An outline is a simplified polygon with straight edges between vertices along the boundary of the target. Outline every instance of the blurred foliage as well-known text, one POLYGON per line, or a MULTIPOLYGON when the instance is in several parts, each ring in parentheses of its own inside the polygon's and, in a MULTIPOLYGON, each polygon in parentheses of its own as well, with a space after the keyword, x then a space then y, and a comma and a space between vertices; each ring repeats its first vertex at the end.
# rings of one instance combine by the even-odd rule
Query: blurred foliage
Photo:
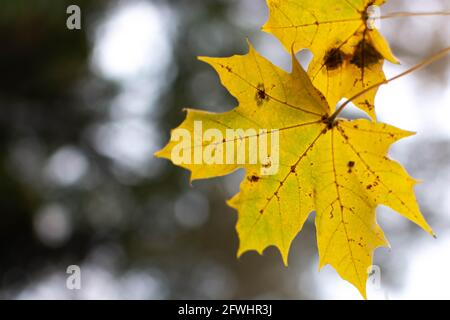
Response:
MULTIPOLYGON (((277 250, 269 248, 262 258, 253 252, 236 260, 237 238, 234 229, 237 214, 224 203, 239 186, 240 173, 213 181, 202 181, 189 188, 188 173, 148 154, 149 164, 140 175, 125 168, 99 149, 92 134, 97 125, 110 121, 112 105, 122 89, 120 83, 105 79, 92 70, 91 57, 95 43, 96 27, 118 6, 128 5, 131 1, 99 1, 3 0, 0 6, 0 202, 0 298, 23 297, 23 290, 35 287, 54 273, 63 279, 55 284, 63 293, 60 298, 72 297, 65 288, 65 270, 68 265, 77 264, 85 270, 94 266, 112 274, 112 281, 120 282, 137 269, 143 284, 146 275, 151 275, 158 284, 156 293, 138 296, 153 298, 316 298, 318 293, 309 274, 316 271, 313 225, 310 221, 292 250, 289 269, 284 268, 277 250), (86 173, 74 183, 66 184, 57 183, 48 177, 48 167, 54 157, 68 148, 83 156, 87 165, 86 173), (70 225, 69 236, 56 243, 46 242, 37 230, 42 214, 55 204, 65 209, 70 225), (83 28, 79 31, 66 30, 66 9, 69 4, 78 4, 83 10, 83 28), (181 208, 198 218, 202 209, 204 220, 196 227, 179 218, 181 208)), ((151 141, 161 146, 168 138, 170 129, 177 126, 184 118, 183 107, 195 107, 218 111, 229 110, 237 103, 220 85, 219 81, 209 67, 196 60, 197 55, 221 56, 242 53, 246 50, 245 38, 260 32, 248 24, 252 17, 238 24, 234 18, 239 11, 239 5, 248 1, 228 0, 203 1, 199 0, 149 1, 168 8, 173 14, 174 35, 171 40, 173 56, 167 78, 161 79, 166 85, 155 103, 156 107, 141 117, 160 134, 151 141)), ((136 297, 135 287, 119 287, 121 297, 136 297)), ((101 286, 100 275, 90 280, 101 286)), ((81 292, 76 298, 88 297, 81 292)))
MULTIPOLYGON (((206 196, 211 211, 208 221, 200 228, 192 230, 180 227, 174 219, 174 205, 188 187, 187 173, 177 169, 161 170, 149 178, 141 177, 128 184, 119 179, 114 161, 98 152, 87 133, 92 126, 108 118, 110 104, 118 92, 117 84, 100 78, 90 70, 91 34, 97 20, 117 4, 112 1, 11 1, 3 2, 0 17, 0 58, 2 62, 0 84, 0 181, 2 222, 0 226, 0 273, 2 297, 11 297, 20 292, 25 286, 32 285, 48 272, 56 272, 63 275, 68 264, 83 264, 97 248, 113 248, 114 264, 105 267, 118 276, 128 270, 151 268, 161 270, 169 291, 168 297, 213 298, 251 297, 271 292, 271 288, 280 287, 279 279, 268 275, 272 268, 283 269, 276 252, 270 252, 271 259, 262 261, 251 254, 243 264, 235 259, 237 238, 234 232, 235 217, 223 200, 228 196, 220 183, 201 182, 194 188, 206 196), (89 171, 85 182, 70 186, 53 185, 45 177, 45 165, 53 153, 66 146, 77 147, 89 161, 89 171), (42 207, 57 202, 69 211, 73 230, 68 240, 54 248, 43 243, 36 233, 35 221, 42 207), (83 13, 83 30, 69 32, 65 27, 66 16, 65 9, 70 4, 79 4, 83 13)), ((169 6, 178 16, 176 38, 172 39, 176 74, 167 91, 159 99, 160 108, 151 115, 164 135, 183 118, 181 107, 196 104, 190 83, 200 70, 205 73, 208 69, 195 59, 197 55, 228 55, 245 50, 244 31, 233 26, 229 20, 230 1, 162 1, 158 4, 169 6), (221 33, 211 32, 208 26, 219 24, 221 33), (218 39, 222 32, 227 35, 226 39, 218 39)), ((221 87, 214 77, 213 84, 221 108, 234 106, 233 100, 221 87)))

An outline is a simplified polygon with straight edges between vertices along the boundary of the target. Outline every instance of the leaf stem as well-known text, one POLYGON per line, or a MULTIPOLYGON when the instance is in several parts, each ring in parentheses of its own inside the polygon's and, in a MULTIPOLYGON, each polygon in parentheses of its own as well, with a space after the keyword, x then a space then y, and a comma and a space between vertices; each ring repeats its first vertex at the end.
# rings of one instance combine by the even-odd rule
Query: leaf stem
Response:
POLYGON ((405 17, 424 16, 449 16, 450 12, 392 12, 381 16, 377 18, 380 19, 387 19, 405 17))
POLYGON ((327 122, 330 124, 334 123, 334 122, 338 116, 351 102, 365 94, 381 86, 403 77, 432 63, 442 58, 447 55, 450 51, 450 47, 447 47, 418 64, 398 75, 391 78, 375 84, 369 87, 355 95, 349 99, 344 103, 328 118, 327 122))

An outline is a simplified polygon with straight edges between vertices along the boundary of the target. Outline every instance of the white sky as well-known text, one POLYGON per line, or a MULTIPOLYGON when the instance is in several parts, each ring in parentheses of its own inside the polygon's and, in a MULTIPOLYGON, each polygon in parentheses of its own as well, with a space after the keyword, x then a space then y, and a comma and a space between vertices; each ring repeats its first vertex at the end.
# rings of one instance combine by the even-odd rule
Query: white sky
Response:
MULTIPOLYGON (((97 43, 92 60, 94 69, 101 75, 121 84, 123 90, 112 106, 110 121, 98 125, 95 135, 100 151, 126 166, 135 163, 139 167, 130 169, 140 171, 156 146, 152 144, 153 124, 142 120, 142 116, 152 109, 155 95, 161 88, 159 78, 167 69, 170 62, 170 40, 169 13, 165 10, 141 1, 134 1, 113 11, 107 21, 98 28, 97 43)), ((450 139, 450 87, 443 92, 425 91, 418 92, 414 76, 397 81, 381 89, 376 100, 379 118, 384 121, 407 130, 420 132, 416 142, 401 142, 400 150, 406 150, 426 141, 418 138, 437 137, 450 139)), ((369 285, 369 298, 376 299, 394 298, 405 299, 423 298, 450 299, 450 271, 450 234, 445 230, 436 241, 423 240, 424 236, 414 243, 416 250, 410 250, 404 285, 392 292, 384 288, 378 289, 369 285)), ((328 267, 317 273, 317 260, 307 274, 312 278, 319 293, 319 298, 328 299, 362 299, 354 287, 339 278, 333 269, 328 267)), ((284 68, 289 69, 290 59, 275 39, 268 35, 262 35, 253 41, 262 54, 284 68)), ((156 289, 160 284, 149 275, 139 272, 124 278, 117 290, 124 290, 128 285, 141 288, 145 297, 159 297, 156 289), (141 279, 146 280, 149 288, 139 286, 141 279)), ((51 289, 55 279, 49 279, 47 285, 40 284, 36 287, 25 290, 22 297, 52 297, 51 289)), ((93 268, 92 274, 100 274, 101 286, 112 282, 112 275, 93 268)), ((247 14, 252 15, 252 24, 258 24, 248 0, 243 0, 240 15, 245 16, 242 10, 248 10, 247 14)), ((399 73, 409 66, 394 66, 387 63, 386 70, 388 77, 399 73)), ((96 287, 88 290, 86 298, 103 298, 104 291, 96 287)), ((450 200, 439 213, 449 221, 450 200)), ((446 185, 444 190, 439 191, 450 196, 450 186, 446 185)), ((260 25, 266 17, 260 16, 260 25)), ((390 253, 391 258, 395 260, 395 253, 390 253)), ((423 6, 416 8, 417 3, 412 7, 421 10, 423 6)), ((423 28, 431 28, 429 24, 425 24, 423 28)), ((450 30, 439 30, 444 34, 450 30)), ((403 153, 395 153, 401 158, 403 153)), ((265 14, 263 9, 259 13, 265 14)), ((433 188, 433 184, 426 187, 433 188)))

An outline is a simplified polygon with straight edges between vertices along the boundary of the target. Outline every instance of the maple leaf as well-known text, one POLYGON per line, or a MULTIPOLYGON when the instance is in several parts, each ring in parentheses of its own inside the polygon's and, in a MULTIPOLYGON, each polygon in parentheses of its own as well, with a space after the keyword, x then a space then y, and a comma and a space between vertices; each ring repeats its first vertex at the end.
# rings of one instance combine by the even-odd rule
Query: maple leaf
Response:
MULTIPOLYGON (((237 232, 240 240, 238 256, 249 250, 255 250, 261 254, 269 246, 276 246, 281 253, 284 263, 288 263, 288 254, 292 242, 311 213, 316 212, 315 219, 320 266, 331 264, 342 277, 356 286, 365 298, 366 284, 368 267, 372 265, 373 252, 378 247, 388 245, 382 230, 377 223, 375 210, 378 204, 389 206, 430 233, 432 232, 419 210, 414 193, 415 180, 410 177, 400 164, 388 158, 387 153, 391 143, 413 134, 385 124, 361 120, 331 119, 331 111, 327 102, 316 88, 293 55, 293 72, 289 73, 277 67, 256 52, 250 44, 249 54, 227 58, 199 58, 211 65, 218 73, 223 84, 239 102, 239 106, 228 112, 218 114, 195 110, 187 110, 187 118, 172 134, 171 142, 155 155, 168 159, 192 172, 191 180, 225 175, 239 168, 245 168, 246 176, 241 185, 240 192, 229 201, 229 205, 238 210, 237 232), (237 164, 226 160, 225 149, 235 142, 241 142, 248 152, 251 138, 271 135, 274 131, 279 134, 279 161, 269 156, 269 164, 278 166, 278 172, 269 176, 263 172, 268 166, 267 157, 252 162, 237 164), (199 123, 203 133, 211 129, 213 133, 203 140, 198 136, 182 144, 180 138, 199 131, 199 123), (206 164, 200 161, 202 154, 211 154, 213 160, 206 164), (240 130, 249 133, 227 137, 230 129, 240 130), (192 162, 174 160, 174 156, 179 154, 192 162)), ((235 154, 228 160, 237 160, 235 154)))
MULTIPOLYGON (((276 36, 282 43, 288 52, 297 52, 303 49, 310 49, 314 56, 308 71, 315 87, 321 91, 327 99, 330 106, 334 106, 343 98, 349 98, 369 87, 386 79, 383 70, 384 58, 396 64, 397 62, 387 43, 377 29, 368 26, 368 7, 382 5, 386 0, 267 0, 270 13, 270 17, 263 30, 276 36)), ((374 107, 374 100, 377 90, 371 90, 354 101, 355 105, 369 114, 372 119, 376 118, 374 107)))

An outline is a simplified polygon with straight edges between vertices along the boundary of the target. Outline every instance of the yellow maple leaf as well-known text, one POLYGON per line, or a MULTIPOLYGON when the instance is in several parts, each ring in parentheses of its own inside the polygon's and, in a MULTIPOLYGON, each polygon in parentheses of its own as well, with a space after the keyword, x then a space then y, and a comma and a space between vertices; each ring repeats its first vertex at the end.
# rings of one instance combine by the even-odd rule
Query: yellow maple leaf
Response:
MULTIPOLYGON (((288 52, 310 49, 314 56, 308 71, 315 87, 321 91, 327 99, 330 106, 334 107, 343 98, 349 98, 374 84, 379 83, 385 80, 383 70, 384 58, 396 64, 397 62, 387 43, 378 30, 369 24, 370 16, 368 12, 369 7, 382 5, 386 0, 267 0, 270 12, 270 17, 263 30, 276 36, 282 43, 288 52)), ((362 109, 375 119, 374 100, 377 90, 373 90, 354 100, 355 105, 362 109)))
POLYGON ((384 235, 376 220, 375 208, 380 204, 389 206, 430 233, 432 232, 419 210, 414 194, 415 180, 410 177, 401 165, 386 156, 391 143, 413 134, 385 124, 361 120, 332 119, 330 107, 293 55, 293 72, 288 73, 277 67, 260 55, 250 46, 249 54, 227 58, 199 58, 213 66, 220 76, 222 83, 239 102, 239 106, 229 112, 218 114, 188 109, 186 120, 172 134, 170 143, 155 155, 172 160, 176 164, 192 171, 192 180, 225 175, 239 168, 246 169, 246 176, 237 195, 228 202, 238 211, 237 231, 240 241, 238 256, 251 249, 261 253, 269 246, 275 246, 280 250, 284 263, 288 263, 288 254, 292 242, 311 213, 316 211, 317 238, 321 267, 330 263, 343 278, 354 284, 365 298, 367 270, 372 264, 373 252, 377 247, 388 245, 384 235), (253 143, 260 143, 259 155, 251 147, 253 143), (238 148, 247 155, 246 159, 239 159, 238 148))

